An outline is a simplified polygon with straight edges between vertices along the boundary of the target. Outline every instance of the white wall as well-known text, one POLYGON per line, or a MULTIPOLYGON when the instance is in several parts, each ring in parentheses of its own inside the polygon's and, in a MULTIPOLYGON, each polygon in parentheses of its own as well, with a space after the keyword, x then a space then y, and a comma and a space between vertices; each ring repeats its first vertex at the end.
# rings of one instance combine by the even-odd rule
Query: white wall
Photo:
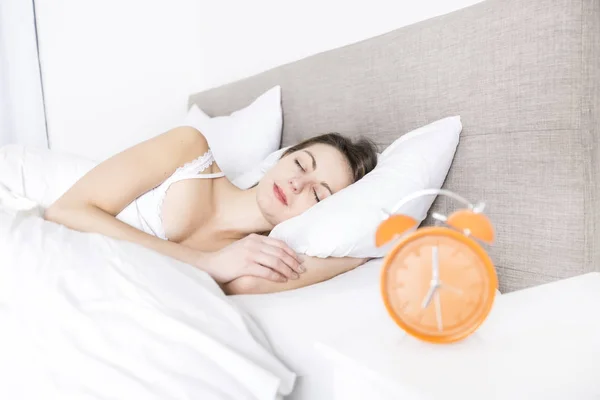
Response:
POLYGON ((418 1, 378 0, 306 0, 302 1, 260 0, 171 0, 167 1, 127 0, 82 1, 78 0, 36 0, 50 139, 53 148, 74 152, 101 159, 177 124, 185 114, 188 94, 250 75, 316 53, 371 37, 427 18, 446 13, 476 3, 482 0, 422 0, 418 1))
POLYGON ((18 143, 30 146, 47 147, 47 142, 39 67, 36 44, 33 5, 31 1, 15 0, 0 0, 0 146, 11 143, 18 143))

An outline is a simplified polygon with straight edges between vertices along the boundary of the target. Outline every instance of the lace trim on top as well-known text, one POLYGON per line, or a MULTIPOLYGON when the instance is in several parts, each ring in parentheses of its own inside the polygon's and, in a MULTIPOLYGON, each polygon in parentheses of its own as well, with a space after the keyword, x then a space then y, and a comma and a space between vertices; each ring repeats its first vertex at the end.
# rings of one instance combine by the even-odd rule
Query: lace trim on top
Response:
POLYGON ((156 232, 158 236, 165 240, 169 240, 166 236, 162 214, 162 209, 166 194, 171 185, 182 178, 197 175, 204 171, 212 165, 215 160, 210 149, 204 153, 204 154, 176 169, 174 173, 165 181, 159 186, 158 199, 156 203, 156 210, 160 223, 160 232, 156 232))

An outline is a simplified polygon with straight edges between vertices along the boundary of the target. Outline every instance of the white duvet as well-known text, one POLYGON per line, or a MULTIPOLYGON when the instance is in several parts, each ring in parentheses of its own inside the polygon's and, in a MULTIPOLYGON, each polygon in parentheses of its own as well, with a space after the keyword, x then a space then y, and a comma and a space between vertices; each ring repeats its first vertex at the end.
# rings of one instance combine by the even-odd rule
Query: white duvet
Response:
POLYGON ((225 296, 216 283, 202 271, 131 243, 114 240, 101 235, 77 232, 39 218, 35 204, 11 194, 0 184, 0 399, 161 399, 274 399, 290 393, 296 376, 273 353, 263 334, 247 315, 225 296))

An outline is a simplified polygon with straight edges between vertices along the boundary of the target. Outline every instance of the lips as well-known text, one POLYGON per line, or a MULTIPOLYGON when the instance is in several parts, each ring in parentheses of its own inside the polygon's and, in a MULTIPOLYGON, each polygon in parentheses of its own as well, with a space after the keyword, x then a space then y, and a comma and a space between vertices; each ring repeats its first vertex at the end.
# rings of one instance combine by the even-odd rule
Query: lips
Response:
POLYGON ((287 206, 288 205, 286 196, 282 189, 275 183, 273 186, 274 193, 276 198, 283 204, 287 206))

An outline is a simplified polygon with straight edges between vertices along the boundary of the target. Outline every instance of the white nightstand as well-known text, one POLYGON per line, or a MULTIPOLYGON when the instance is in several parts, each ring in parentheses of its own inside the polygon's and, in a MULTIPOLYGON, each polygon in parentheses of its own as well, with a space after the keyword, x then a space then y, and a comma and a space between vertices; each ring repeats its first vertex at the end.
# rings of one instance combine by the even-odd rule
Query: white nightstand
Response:
POLYGON ((437 345, 421 342, 407 335, 388 318, 377 317, 355 330, 317 345, 333 370, 335 399, 351 400, 420 399, 558 399, 577 400, 600 399, 600 273, 591 273, 529 289, 498 296, 491 314, 477 332, 462 342, 450 345, 437 345))

